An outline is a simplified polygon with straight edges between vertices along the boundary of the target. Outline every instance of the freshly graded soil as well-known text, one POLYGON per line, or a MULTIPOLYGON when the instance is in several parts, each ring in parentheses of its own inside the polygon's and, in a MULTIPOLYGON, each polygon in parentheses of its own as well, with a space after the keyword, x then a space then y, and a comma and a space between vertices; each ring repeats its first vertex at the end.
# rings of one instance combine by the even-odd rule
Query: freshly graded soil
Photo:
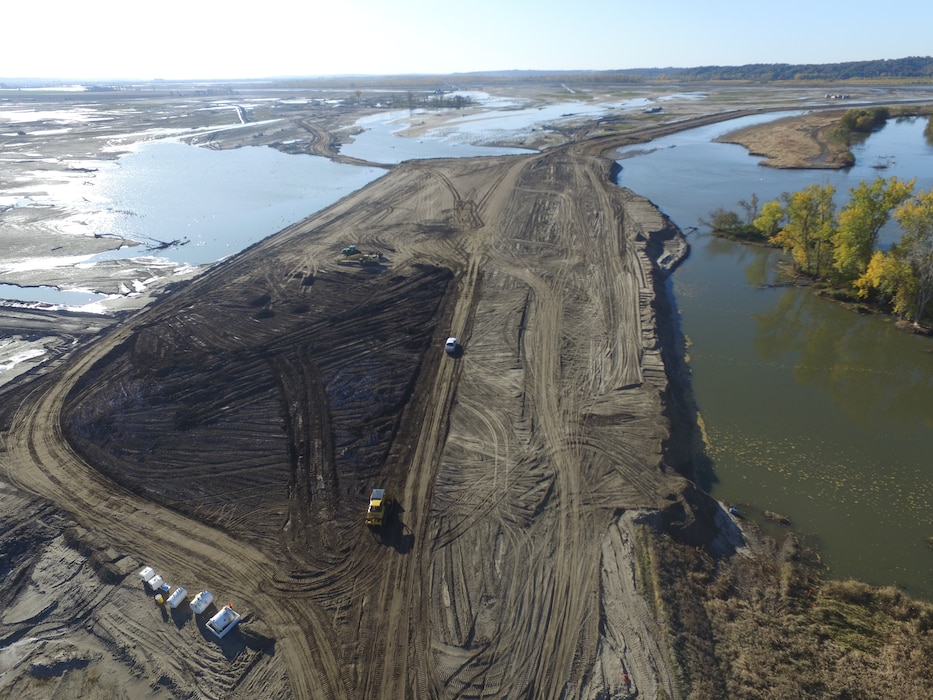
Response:
MULTIPOLYGON (((742 534, 720 507, 689 484, 688 450, 677 442, 684 407, 670 381, 683 381, 664 278, 686 253, 685 239, 649 201, 612 183, 612 149, 692 126, 739 116, 732 111, 617 129, 618 124, 585 124, 562 134, 562 144, 535 155, 403 163, 369 186, 166 293, 142 311, 95 322, 76 316, 67 330, 78 350, 57 344, 55 360, 1 388, 0 566, 0 697, 399 698, 403 697, 674 698, 703 685, 689 676, 716 655, 690 652, 711 642, 711 624, 696 593, 681 593, 656 562, 681 548, 683 586, 709 587, 708 557, 744 550, 742 534), (146 564, 190 593, 211 589, 219 606, 229 600, 244 618, 222 641, 207 631, 206 617, 160 605, 135 574, 146 564), (384 487, 396 497, 392 517, 379 532, 362 524, 371 488, 384 487), (341 250, 349 244, 380 256, 377 264, 345 266, 341 250), (458 336, 463 351, 450 357, 442 349, 448 335, 458 336)), ((271 139, 297 149, 340 158, 332 121, 305 118, 202 138, 218 148, 271 139)), ((44 312, 18 310, 0 316, 11 330, 22 319, 38 339, 55 325, 44 312)))
MULTIPOLYGON (((672 264, 686 250, 675 228, 642 199, 611 184, 609 160, 562 150, 531 156, 406 163, 354 195, 225 262, 110 331, 34 387, 8 416, 4 463, 12 482, 62 505, 89 532, 104 533, 112 550, 235 598, 275 642, 274 664, 287 684, 272 693, 298 697, 390 697, 470 694, 479 685, 495 695, 559 696, 569 686, 588 697, 623 666, 647 694, 673 693, 673 676, 648 629, 654 621, 633 607, 635 589, 620 590, 610 611, 599 591, 609 527, 624 511, 656 510, 682 486, 681 478, 663 468, 665 371, 658 342, 654 287, 664 274, 648 251, 672 264), (386 486, 397 497, 396 517, 380 533, 362 526, 369 489, 386 486), (341 249, 350 243, 382 257, 378 265, 340 265, 341 249), (460 337, 464 350, 458 358, 442 351, 447 335, 460 337), (615 621, 610 639, 600 621, 608 613, 615 621)), ((200 677, 198 654, 189 645, 180 677, 166 665, 164 672, 175 684, 200 677)), ((177 625, 152 628, 150 656, 178 636, 177 625)), ((191 692, 216 692, 193 679, 191 692)))

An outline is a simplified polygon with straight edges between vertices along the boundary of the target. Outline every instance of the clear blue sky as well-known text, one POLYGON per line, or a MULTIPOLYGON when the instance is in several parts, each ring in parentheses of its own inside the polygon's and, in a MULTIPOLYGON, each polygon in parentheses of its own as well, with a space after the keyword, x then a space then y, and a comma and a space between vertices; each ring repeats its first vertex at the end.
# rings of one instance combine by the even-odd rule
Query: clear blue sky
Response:
POLYGON ((150 3, 121 0, 49 0, 37 3, 7 2, 2 11, 3 32, 0 41, 0 77, 141 78, 246 78, 286 75, 441 73, 518 69, 608 69, 760 63, 821 63, 933 55, 933 1, 910 0, 867 6, 847 0, 792 0, 758 3, 747 0, 472 0, 262 0, 240 3, 233 0, 159 0, 150 3))

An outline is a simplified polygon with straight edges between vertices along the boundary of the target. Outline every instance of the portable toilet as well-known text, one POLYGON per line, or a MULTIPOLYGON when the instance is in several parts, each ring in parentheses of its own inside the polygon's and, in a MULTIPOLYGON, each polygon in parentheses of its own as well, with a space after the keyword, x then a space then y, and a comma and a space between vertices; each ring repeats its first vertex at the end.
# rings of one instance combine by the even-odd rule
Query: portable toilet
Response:
POLYGON ((213 597, 209 591, 203 590, 196 595, 194 599, 190 602, 190 609, 196 614, 201 614, 211 604, 213 597))
POLYGON ((157 574, 147 581, 147 584, 151 590, 155 591, 160 589, 164 583, 163 577, 157 574))
POLYGON ((179 587, 168 597, 167 602, 170 608, 175 609, 180 605, 185 598, 187 593, 186 589, 182 587, 179 587))
POLYGON ((222 638, 233 629, 233 628, 239 621, 242 616, 229 605, 226 605, 208 621, 207 626, 218 638, 222 638))
POLYGON ((155 572, 153 568, 148 565, 139 572, 139 578, 144 582, 148 582, 154 575, 155 577, 155 572))

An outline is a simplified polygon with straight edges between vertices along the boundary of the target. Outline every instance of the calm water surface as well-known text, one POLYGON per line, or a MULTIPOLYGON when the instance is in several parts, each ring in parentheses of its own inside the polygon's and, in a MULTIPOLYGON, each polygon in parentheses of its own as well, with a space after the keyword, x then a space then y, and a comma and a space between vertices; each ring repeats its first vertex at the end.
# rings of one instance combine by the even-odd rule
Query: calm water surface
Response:
POLYGON ((676 99, 701 99, 701 94, 666 95, 655 99, 643 97, 608 102, 572 100, 555 104, 527 107, 511 99, 492 98, 482 93, 461 92, 487 108, 480 112, 465 111, 461 116, 452 116, 443 126, 432 129, 422 136, 413 138, 398 137, 398 133, 411 124, 419 124, 431 113, 421 110, 398 110, 359 119, 355 125, 364 130, 355 136, 353 142, 340 148, 343 154, 379 163, 397 163, 410 159, 520 154, 533 152, 525 149, 489 145, 527 134, 533 128, 546 131, 556 124, 583 117, 594 118, 615 112, 638 110, 652 103, 676 99))
MULTIPOLYGON (((338 164, 321 157, 284 154, 269 147, 248 147, 219 151, 167 141, 144 144, 136 152, 120 157, 117 167, 102 170, 94 182, 95 196, 109 204, 107 213, 96 224, 100 232, 146 242, 154 239, 160 241, 189 240, 186 245, 157 251, 158 256, 180 264, 207 264, 235 253, 329 205, 384 174, 386 170, 338 164)), ((136 249, 125 249, 98 257, 125 257, 142 254, 136 249)))
POLYGON ((62 291, 55 287, 45 286, 23 287, 16 285, 0 284, 0 300, 15 300, 21 302, 38 302, 48 304, 54 304, 66 306, 81 306, 103 300, 107 296, 90 292, 72 291, 62 291))
MULTIPOLYGON (((693 385, 708 437, 712 471, 709 485, 715 498, 738 504, 753 515, 767 509, 791 516, 797 530, 816 543, 833 576, 853 576, 877 585, 900 584, 916 595, 933 599, 933 554, 925 540, 933 534, 933 340, 900 333, 889 320, 855 314, 800 289, 772 287, 779 252, 731 243, 701 232, 690 235, 691 256, 673 277, 673 287, 689 349, 693 385)), ((933 149, 922 139, 923 121, 891 123, 854 150, 860 164, 846 172, 782 171, 761 167, 742 147, 710 143, 709 139, 735 125, 722 125, 653 143, 659 150, 622 160, 620 183, 651 199, 685 230, 718 206, 736 208, 736 202, 757 193, 762 202, 815 183, 833 183, 843 204, 848 188, 879 176, 917 177, 920 190, 933 188, 933 149), (891 163, 883 172, 871 167, 880 162, 891 163)), ((896 228, 888 227, 886 238, 899 237, 896 228)))

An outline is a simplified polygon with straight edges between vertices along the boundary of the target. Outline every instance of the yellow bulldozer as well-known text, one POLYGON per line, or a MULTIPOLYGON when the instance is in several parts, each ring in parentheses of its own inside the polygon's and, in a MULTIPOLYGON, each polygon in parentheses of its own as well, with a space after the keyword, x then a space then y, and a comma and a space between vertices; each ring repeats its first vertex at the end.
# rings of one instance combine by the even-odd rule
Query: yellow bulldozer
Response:
POLYGON ((387 492, 385 488, 374 488, 372 491, 366 516, 366 525, 373 528, 379 528, 388 519, 394 500, 387 492))

